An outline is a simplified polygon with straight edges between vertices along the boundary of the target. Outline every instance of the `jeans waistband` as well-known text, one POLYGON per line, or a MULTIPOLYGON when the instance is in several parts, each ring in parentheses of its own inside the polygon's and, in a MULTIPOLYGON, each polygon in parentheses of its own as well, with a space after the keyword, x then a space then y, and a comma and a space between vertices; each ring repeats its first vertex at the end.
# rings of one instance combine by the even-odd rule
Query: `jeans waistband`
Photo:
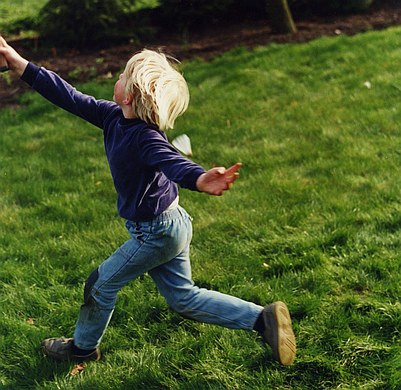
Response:
POLYGON ((170 221, 178 218, 182 218, 184 215, 188 215, 184 208, 177 204, 174 208, 170 209, 168 209, 159 215, 150 220, 136 221, 127 221, 127 224, 134 224, 151 226, 155 226, 164 222, 170 221))

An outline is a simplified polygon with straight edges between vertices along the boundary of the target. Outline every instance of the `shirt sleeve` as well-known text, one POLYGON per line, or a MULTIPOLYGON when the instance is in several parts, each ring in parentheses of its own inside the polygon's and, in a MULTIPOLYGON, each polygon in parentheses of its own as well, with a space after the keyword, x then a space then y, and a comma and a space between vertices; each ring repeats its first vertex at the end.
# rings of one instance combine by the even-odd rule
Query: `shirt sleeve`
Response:
POLYGON ((39 67, 32 63, 29 63, 21 78, 24 81, 45 98, 59 107, 89 122, 98 127, 103 128, 104 121, 111 109, 118 107, 115 103, 103 100, 98 100, 91 96, 81 93, 55 73, 47 70, 43 67, 39 67))
POLYGON ((185 188, 196 191, 197 190, 196 183, 199 176, 205 172, 204 168, 181 155, 175 148, 171 146, 167 140, 157 131, 153 130, 149 130, 142 133, 139 143, 139 150, 141 151, 142 157, 145 163, 158 169, 165 174, 167 178, 185 188))

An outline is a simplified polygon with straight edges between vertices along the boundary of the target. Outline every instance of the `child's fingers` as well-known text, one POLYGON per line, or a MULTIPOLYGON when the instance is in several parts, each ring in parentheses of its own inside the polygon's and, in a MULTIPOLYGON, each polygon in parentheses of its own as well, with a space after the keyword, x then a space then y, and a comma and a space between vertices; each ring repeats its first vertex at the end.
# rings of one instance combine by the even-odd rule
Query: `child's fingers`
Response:
POLYGON ((225 175, 226 179, 229 184, 231 184, 239 177, 239 173, 237 171, 241 168, 242 164, 241 163, 237 163, 235 164, 226 170, 225 175))
POLYGON ((226 177, 226 182, 228 185, 230 189, 232 185, 238 178, 240 176, 239 173, 235 172, 237 173, 234 173, 233 175, 226 177))
POLYGON ((5 39, 0 35, 0 46, 5 47, 9 46, 8 45, 5 39))
POLYGON ((226 170, 225 174, 228 176, 234 175, 237 171, 241 168, 242 164, 238 162, 238 163, 235 164, 226 170))

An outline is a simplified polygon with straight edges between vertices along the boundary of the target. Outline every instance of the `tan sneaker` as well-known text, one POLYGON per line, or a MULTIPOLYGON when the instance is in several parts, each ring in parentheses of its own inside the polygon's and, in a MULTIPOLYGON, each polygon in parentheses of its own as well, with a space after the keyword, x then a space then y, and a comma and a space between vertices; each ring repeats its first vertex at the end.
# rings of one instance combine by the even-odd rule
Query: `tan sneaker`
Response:
POLYGON ((92 352, 91 352, 86 355, 77 355, 72 353, 71 348, 73 344, 73 338, 65 338, 51 338, 43 340, 41 344, 42 349, 45 354, 50 357, 60 361, 69 361, 69 360, 81 363, 87 361, 95 361, 99 360, 101 355, 99 349, 97 348, 92 352))
POLYGON ((296 344, 295 337, 293 332, 290 314, 285 303, 278 301, 266 306, 263 310, 262 315, 265 328, 263 335, 262 334, 264 340, 272 349, 274 358, 283 365, 291 365, 294 361, 296 353, 296 344))

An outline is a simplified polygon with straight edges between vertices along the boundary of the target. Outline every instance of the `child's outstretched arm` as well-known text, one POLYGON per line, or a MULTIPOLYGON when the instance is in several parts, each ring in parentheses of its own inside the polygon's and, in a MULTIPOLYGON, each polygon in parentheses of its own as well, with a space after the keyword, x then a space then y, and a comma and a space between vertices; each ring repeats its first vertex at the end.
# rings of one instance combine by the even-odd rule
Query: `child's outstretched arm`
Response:
POLYGON ((17 51, 7 44, 6 40, 0 35, 0 53, 5 57, 9 67, 11 70, 15 71, 18 76, 21 77, 29 62, 21 56, 17 51))
POLYGON ((110 109, 112 109, 117 105, 114 103, 95 99, 94 97, 81 93, 55 73, 47 70, 45 68, 39 67, 28 61, 20 55, 8 44, 4 38, 0 36, 0 54, 4 55, 10 69, 16 72, 18 76, 40 94, 48 100, 59 107, 71 113, 80 117, 98 127, 102 129, 104 120, 110 109))
POLYGON ((231 188, 231 186, 234 182, 239 176, 238 170, 239 170, 242 164, 241 163, 237 163, 227 169, 223 167, 219 167, 213 168, 202 174, 198 178, 196 184, 198 190, 209 194, 219 196, 223 194, 223 192, 231 188))

